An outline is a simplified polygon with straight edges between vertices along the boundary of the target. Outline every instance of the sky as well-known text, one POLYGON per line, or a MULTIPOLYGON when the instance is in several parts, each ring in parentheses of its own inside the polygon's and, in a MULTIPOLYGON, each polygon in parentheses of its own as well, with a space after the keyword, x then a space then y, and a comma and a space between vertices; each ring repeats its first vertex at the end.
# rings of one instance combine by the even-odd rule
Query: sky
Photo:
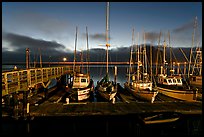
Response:
MULTIPOLYGON (((86 26, 88 29, 88 41, 90 49, 99 48, 106 49, 105 45, 106 17, 106 2, 2 2, 2 53, 5 55, 10 55, 25 53, 25 49, 29 48, 36 51, 41 48, 43 53, 48 55, 51 54, 57 55, 63 53, 73 52, 75 46, 76 30, 76 26, 78 29, 76 49, 79 50, 86 50, 86 26)), ((161 32, 161 42, 165 40, 173 47, 192 47, 192 36, 195 17, 197 17, 196 41, 195 43, 202 47, 202 2, 110 2, 110 16, 109 20, 110 30, 109 34, 110 38, 110 49, 124 47, 129 47, 133 43, 132 38, 132 31, 134 27, 134 44, 140 44, 144 43, 143 34, 145 34, 145 43, 149 43, 158 44, 159 33, 161 32), (170 40, 169 42, 168 31, 170 32, 170 40)))

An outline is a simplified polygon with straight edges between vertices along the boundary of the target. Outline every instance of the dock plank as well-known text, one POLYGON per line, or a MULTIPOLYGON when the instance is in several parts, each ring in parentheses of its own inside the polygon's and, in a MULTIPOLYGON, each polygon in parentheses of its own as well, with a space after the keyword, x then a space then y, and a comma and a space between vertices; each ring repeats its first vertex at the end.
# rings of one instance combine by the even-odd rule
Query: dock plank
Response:
POLYGON ((202 114, 202 102, 184 102, 180 101, 182 102, 158 102, 154 103, 142 102, 134 102, 129 103, 117 102, 113 104, 109 102, 95 102, 80 104, 72 103, 74 104, 53 103, 46 102, 38 106, 31 106, 30 109, 30 116, 74 116, 95 115, 116 115, 137 114, 151 113, 158 112, 174 112, 186 114, 202 114))

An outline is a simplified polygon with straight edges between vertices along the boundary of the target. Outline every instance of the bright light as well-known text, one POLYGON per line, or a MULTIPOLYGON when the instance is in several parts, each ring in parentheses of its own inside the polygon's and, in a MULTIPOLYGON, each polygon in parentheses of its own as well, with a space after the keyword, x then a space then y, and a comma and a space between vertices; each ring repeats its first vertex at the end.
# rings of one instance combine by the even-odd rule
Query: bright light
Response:
POLYGON ((63 61, 67 61, 67 57, 66 59, 64 56, 63 61))

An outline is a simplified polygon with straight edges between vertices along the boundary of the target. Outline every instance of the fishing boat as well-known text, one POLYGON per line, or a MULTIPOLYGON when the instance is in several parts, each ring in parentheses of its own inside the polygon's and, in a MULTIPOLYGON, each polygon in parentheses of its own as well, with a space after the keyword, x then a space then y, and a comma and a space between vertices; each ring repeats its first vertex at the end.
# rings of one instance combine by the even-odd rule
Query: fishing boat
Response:
POLYGON ((195 61, 194 61, 191 74, 189 76, 189 83, 192 88, 196 88, 200 90, 201 92, 202 90, 202 52, 199 47, 196 52, 196 54, 195 61))
POLYGON ((199 46, 200 42, 196 41, 195 40, 196 44, 194 44, 194 39, 196 40, 198 39, 193 37, 197 36, 196 33, 197 31, 196 30, 198 25, 197 24, 197 17, 195 17, 194 28, 193 34, 192 37, 192 46, 190 51, 189 66, 188 70, 189 83, 192 88, 198 88, 201 92, 202 90, 202 51, 200 47, 199 46), (195 49, 194 51, 192 50, 195 49), (197 46, 194 46, 195 45, 197 46))
POLYGON ((108 33, 109 29, 109 2, 107 2, 107 6, 106 11, 107 9, 106 16, 106 60, 107 58, 106 65, 106 74, 101 80, 97 82, 96 88, 95 88, 97 92, 98 92, 100 96, 108 101, 113 101, 115 98, 117 91, 117 86, 116 82, 110 80, 108 70, 108 47, 110 46, 109 41, 109 37, 108 33))
MULTIPOLYGON (((132 95, 141 100, 147 101, 153 103, 157 94, 158 94, 157 90, 154 88, 153 87, 153 83, 150 79, 150 77, 148 73, 147 72, 147 60, 146 51, 146 47, 144 44, 143 48, 141 45, 137 45, 137 48, 135 52, 136 56, 137 70, 132 72, 131 73, 132 67, 131 65, 133 61, 132 56, 133 52, 133 48, 134 42, 133 44, 131 47, 130 64, 128 76, 128 81, 124 83, 124 88, 132 94, 132 95)), ((134 37, 134 28, 133 30, 133 39, 134 37)))
POLYGON ((89 74, 79 73, 75 73, 73 77, 73 84, 71 88, 71 92, 70 96, 72 100, 75 100, 80 101, 89 99, 90 97, 91 92, 93 92, 94 88, 93 84, 93 80, 89 78, 91 77, 90 76, 89 74))
MULTIPOLYGON (((76 55, 76 51, 77 35, 77 26, 76 28, 76 37, 75 44, 74 61, 73 76, 71 84, 69 84, 69 90, 66 90, 70 93, 68 97, 75 101, 79 101, 86 100, 90 98, 90 94, 94 91, 94 82, 90 77, 89 67, 87 63, 87 73, 84 73, 83 70, 83 65, 81 68, 79 72, 75 70, 76 55)), ((88 34, 87 29, 86 27, 87 37, 87 52, 88 50, 88 34)), ((83 57, 81 53, 81 60, 83 60, 83 57)), ((88 59, 87 57, 87 61, 88 63, 88 59)), ((82 65, 84 64, 82 63, 81 63, 82 65)))
MULTIPOLYGON (((157 86, 158 92, 162 94, 171 98, 173 98, 177 100, 186 101, 196 101, 196 97, 197 95, 196 91, 192 90, 189 85, 185 84, 184 86, 183 81, 181 75, 179 72, 176 74, 174 74, 174 68, 170 68, 170 73, 172 74, 167 74, 167 64, 168 64, 165 58, 166 54, 166 46, 167 46, 165 41, 164 40, 163 49, 163 63, 160 67, 160 74, 158 74, 157 81, 157 86)), ((172 64, 171 61, 170 64, 172 64)), ((179 71, 179 68, 178 69, 179 71)))
POLYGON ((188 81, 191 87, 192 88, 198 91, 197 98, 198 100, 202 100, 202 51, 200 46, 199 48, 200 42, 196 41, 195 41, 196 43, 194 47, 194 39, 196 40, 198 39, 193 37, 197 36, 196 33, 197 32, 196 30, 198 25, 197 24, 197 17, 195 17, 194 28, 193 34, 192 37, 192 45, 190 53, 188 73, 188 81), (194 51, 192 50, 195 49, 194 51))

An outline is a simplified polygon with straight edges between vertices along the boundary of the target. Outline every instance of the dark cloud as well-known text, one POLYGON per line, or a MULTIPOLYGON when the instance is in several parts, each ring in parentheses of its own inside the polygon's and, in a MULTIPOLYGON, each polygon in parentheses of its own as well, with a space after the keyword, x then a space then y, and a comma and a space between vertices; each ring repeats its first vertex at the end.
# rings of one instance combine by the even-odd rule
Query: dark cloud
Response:
MULTIPOLYGON (((95 40, 106 41, 106 37, 105 33, 98 33, 94 34, 90 34, 89 37, 93 40, 95 40)), ((108 38, 111 39, 111 37, 108 38)))
POLYGON ((179 33, 184 32, 190 29, 193 29, 194 24, 193 20, 192 22, 190 22, 179 27, 173 30, 174 33, 179 33))
MULTIPOLYGON (((14 49, 18 49, 14 52, 24 52, 23 49, 29 48, 34 50, 35 49, 43 49, 48 51, 49 52, 65 52, 65 48, 66 48, 64 45, 60 44, 55 41, 47 41, 39 39, 35 39, 30 37, 17 34, 11 33, 3 33, 2 38, 2 40, 7 42, 8 44, 9 42, 9 46, 13 47, 14 49)), ((6 49, 6 47, 4 47, 4 52, 6 49)))
POLYGON ((39 39, 35 39, 30 37, 17 34, 11 33, 2 32, 2 40, 3 44, 2 49, 2 61, 13 61, 18 58, 16 58, 17 56, 20 61, 20 59, 24 61, 25 57, 25 52, 26 48, 29 48, 30 50, 31 56, 38 55, 40 54, 40 50, 43 57, 44 55, 44 58, 49 58, 49 56, 51 56, 56 59, 62 57, 60 56, 65 56, 69 53, 73 53, 71 52, 73 51, 67 50, 65 46, 55 41, 47 41, 39 39), (8 46, 10 47, 7 47, 8 46))
POLYGON ((155 41, 157 41, 159 37, 160 33, 154 32, 145 32, 145 34, 146 42, 148 40, 152 42, 155 41))
MULTIPOLYGON (((46 62, 51 61, 51 62, 62 61, 63 56, 64 57, 68 57, 68 61, 73 61, 73 51, 64 51, 61 49, 65 49, 65 46, 56 42, 42 40, 31 38, 29 37, 16 34, 9 33, 5 34, 5 32, 2 36, 3 40, 9 42, 10 46, 11 46, 17 49, 17 50, 12 51, 8 51, 6 46, 5 48, 5 45, 2 52, 2 61, 3 63, 8 62, 25 62, 25 50, 26 48, 30 48, 31 54, 30 53, 31 62, 35 61, 33 60, 35 55, 39 62, 39 55, 40 53, 38 49, 40 48, 42 52, 42 60, 46 62)), ((115 48, 109 50, 109 60, 112 61, 129 61, 130 53, 130 47, 120 47, 116 49, 113 49, 115 48)), ((90 55, 90 61, 106 61, 106 50, 101 48, 98 48, 94 49, 90 49, 89 53, 90 55)), ((86 60, 86 51, 83 51, 83 60, 86 60)), ((80 61, 80 56, 78 51, 77 54, 77 61, 80 61)), ((153 51, 156 55, 156 51, 157 47, 154 47, 153 51)), ((149 53, 149 47, 147 44, 147 53, 149 53)), ((181 57, 181 53, 176 53, 180 55, 181 57)), ((155 55, 153 58, 155 59, 155 55)))

